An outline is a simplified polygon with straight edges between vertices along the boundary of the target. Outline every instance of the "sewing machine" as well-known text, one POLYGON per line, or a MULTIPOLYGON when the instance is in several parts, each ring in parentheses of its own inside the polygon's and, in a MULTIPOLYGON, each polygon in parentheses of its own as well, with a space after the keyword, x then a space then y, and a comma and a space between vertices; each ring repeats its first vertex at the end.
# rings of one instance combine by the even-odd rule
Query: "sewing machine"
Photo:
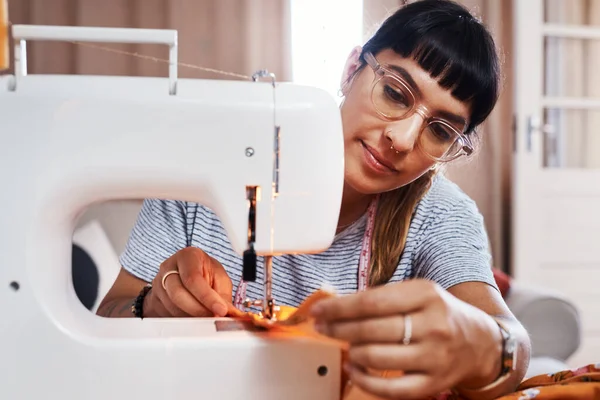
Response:
MULTIPOLYGON (((247 256, 243 274, 253 276, 252 256, 318 252, 327 248, 334 237, 341 199, 344 171, 342 129, 338 106, 330 95, 316 88, 277 83, 273 76, 261 70, 244 82, 177 78, 177 35, 176 31, 34 26, 13 25, 15 74, 0 76, 0 180, 2 187, 0 222, 0 399, 106 400, 110 399, 331 400, 340 398, 341 353, 338 347, 307 339, 284 337, 273 339, 248 331, 218 331, 215 319, 107 319, 91 314, 77 299, 70 280, 72 234, 78 217, 93 203, 118 199, 163 198, 199 202, 213 209, 223 221, 235 250, 247 256), (92 42, 162 43, 169 46, 169 78, 27 75, 26 52, 27 40, 58 40, 92 42)), ((278 299, 271 299, 268 278, 263 299, 250 299, 267 313, 278 299)))

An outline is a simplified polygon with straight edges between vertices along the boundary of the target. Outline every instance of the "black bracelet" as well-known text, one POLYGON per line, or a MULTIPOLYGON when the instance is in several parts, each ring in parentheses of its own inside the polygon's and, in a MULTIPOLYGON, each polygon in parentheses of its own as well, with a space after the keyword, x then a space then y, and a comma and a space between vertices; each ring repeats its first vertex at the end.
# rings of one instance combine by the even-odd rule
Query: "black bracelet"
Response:
POLYGON ((143 307, 144 299, 148 293, 152 288, 152 284, 148 284, 143 288, 133 302, 131 307, 131 311, 135 317, 143 319, 143 307))

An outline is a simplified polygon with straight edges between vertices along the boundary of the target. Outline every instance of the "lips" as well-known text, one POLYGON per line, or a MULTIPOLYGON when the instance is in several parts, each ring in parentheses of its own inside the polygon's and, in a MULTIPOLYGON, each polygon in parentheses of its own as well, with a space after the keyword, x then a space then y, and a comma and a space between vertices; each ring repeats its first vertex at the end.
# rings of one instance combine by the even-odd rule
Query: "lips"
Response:
POLYGON ((381 165, 381 167, 385 167, 383 169, 388 171, 389 172, 398 172, 394 167, 393 163, 384 157, 376 150, 362 141, 361 142, 361 143, 364 148, 374 159, 377 163, 381 165))

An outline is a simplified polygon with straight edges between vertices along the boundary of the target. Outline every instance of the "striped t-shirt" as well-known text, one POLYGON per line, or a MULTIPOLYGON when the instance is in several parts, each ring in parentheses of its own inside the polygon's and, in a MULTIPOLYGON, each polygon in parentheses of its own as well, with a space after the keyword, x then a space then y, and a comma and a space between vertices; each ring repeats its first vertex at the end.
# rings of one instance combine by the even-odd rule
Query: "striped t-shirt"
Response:
MULTIPOLYGON (((439 175, 418 205, 410 225, 405 247, 397 268, 390 282, 395 282, 413 278, 424 278, 434 281, 446 289, 457 284, 470 281, 484 282, 496 287, 491 268, 488 241, 482 218, 474 202, 453 183, 439 175)), ((144 203, 120 261, 123 267, 135 276, 148 282, 152 281, 159 269, 161 263, 179 250, 187 246, 198 247, 217 260, 223 265, 233 283, 234 293, 241 279, 242 271, 242 257, 232 250, 227 234, 217 216, 209 209, 196 203, 170 200, 148 199, 144 203)), ((274 257, 272 267, 273 295, 279 305, 297 306, 312 293, 325 285, 334 288, 339 294, 357 292, 358 264, 366 222, 366 214, 352 225, 336 236, 330 248, 320 254, 302 255, 286 255, 274 257)), ((248 284, 247 293, 248 298, 259 299, 263 296, 262 258, 258 257, 257 280, 248 284)))

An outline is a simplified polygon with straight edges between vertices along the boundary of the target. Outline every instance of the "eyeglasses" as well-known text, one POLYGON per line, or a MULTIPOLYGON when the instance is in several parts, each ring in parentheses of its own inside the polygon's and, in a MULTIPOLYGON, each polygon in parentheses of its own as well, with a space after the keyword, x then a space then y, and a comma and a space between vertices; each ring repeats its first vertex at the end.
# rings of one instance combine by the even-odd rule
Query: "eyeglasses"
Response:
POLYGON ((419 133, 417 144, 424 153, 438 162, 446 162, 451 161, 463 155, 471 155, 473 151, 473 146, 469 138, 463 133, 466 127, 465 123, 458 127, 446 120, 430 116, 426 108, 420 105, 418 97, 411 88, 410 84, 403 78, 385 66, 381 65, 371 53, 365 53, 365 59, 374 72, 375 76, 371 93, 371 100, 376 111, 387 120, 400 120, 408 118, 416 112, 424 118, 425 122, 419 133))

